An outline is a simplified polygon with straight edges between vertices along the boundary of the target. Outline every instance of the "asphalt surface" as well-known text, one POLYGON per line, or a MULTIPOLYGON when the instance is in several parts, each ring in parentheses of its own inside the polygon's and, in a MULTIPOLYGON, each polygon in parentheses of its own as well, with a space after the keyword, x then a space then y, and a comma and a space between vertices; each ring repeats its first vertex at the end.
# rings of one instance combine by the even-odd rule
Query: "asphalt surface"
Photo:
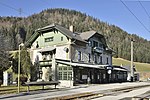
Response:
MULTIPOLYGON (((32 92, 34 91, 27 93, 28 92, 24 93, 16 94, 5 95, 1 95, 0 98, 0 99, 9 100, 43 100, 49 98, 64 96, 69 95, 81 93, 90 92, 96 92, 103 91, 111 89, 122 88, 124 88, 132 86, 146 85, 150 85, 150 82, 135 82, 131 83, 127 82, 125 83, 121 83, 105 84, 88 85, 82 85, 69 88, 64 88, 60 87, 56 89, 50 90, 44 90, 36 91, 32 92)), ((94 99, 95 100, 117 100, 122 99, 127 97, 131 97, 142 94, 148 91, 150 91, 150 87, 144 87, 146 88, 137 89, 132 91, 119 94, 106 96, 94 99)))

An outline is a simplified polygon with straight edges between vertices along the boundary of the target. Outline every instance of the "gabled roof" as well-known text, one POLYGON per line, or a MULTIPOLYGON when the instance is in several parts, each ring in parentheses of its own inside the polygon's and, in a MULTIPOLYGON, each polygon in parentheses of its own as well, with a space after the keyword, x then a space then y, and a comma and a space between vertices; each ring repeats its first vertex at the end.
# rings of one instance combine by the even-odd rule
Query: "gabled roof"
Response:
POLYGON ((49 31, 49 30, 54 28, 58 30, 68 37, 72 39, 74 37, 72 32, 69 30, 59 25, 55 24, 50 24, 52 25, 49 25, 45 27, 37 29, 36 32, 40 32, 49 31))
POLYGON ((88 40, 89 39, 95 35, 97 35, 101 37, 102 38, 102 42, 105 46, 106 48, 107 46, 106 41, 103 35, 99 33, 96 31, 89 31, 81 33, 80 32, 80 37, 84 40, 88 40))
POLYGON ((80 36, 83 40, 87 40, 97 33, 98 34, 102 37, 105 37, 99 33, 95 31, 88 31, 86 32, 80 33, 80 36))
POLYGON ((34 42, 38 37, 39 35, 40 37, 41 33, 46 32, 44 31, 49 31, 55 29, 59 31, 66 36, 71 39, 73 39, 86 43, 88 43, 82 39, 79 35, 75 35, 74 33, 67 29, 59 25, 55 24, 52 24, 45 27, 41 28, 40 28, 36 30, 35 31, 35 32, 31 37, 26 43, 26 46, 28 46, 34 42))

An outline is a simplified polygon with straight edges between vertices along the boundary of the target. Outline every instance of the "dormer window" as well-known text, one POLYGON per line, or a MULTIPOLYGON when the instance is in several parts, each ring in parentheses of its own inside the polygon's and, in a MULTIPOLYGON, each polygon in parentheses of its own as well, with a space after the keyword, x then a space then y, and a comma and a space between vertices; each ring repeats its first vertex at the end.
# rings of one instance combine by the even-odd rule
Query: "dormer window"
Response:
POLYGON ((98 47, 98 42, 94 41, 93 42, 93 47, 98 47))
POLYGON ((101 43, 99 43, 99 47, 102 48, 103 48, 103 44, 101 43))

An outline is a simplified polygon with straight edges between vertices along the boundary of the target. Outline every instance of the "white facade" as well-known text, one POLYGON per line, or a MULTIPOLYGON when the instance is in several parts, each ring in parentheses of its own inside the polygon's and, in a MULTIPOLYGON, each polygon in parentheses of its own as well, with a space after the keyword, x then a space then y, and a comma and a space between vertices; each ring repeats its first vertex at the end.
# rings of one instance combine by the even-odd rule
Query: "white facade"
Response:
MULTIPOLYGON (((73 77, 73 71, 69 70, 71 71, 64 72, 66 71, 64 70, 61 72, 59 72, 59 67, 56 66, 62 66, 60 65, 55 63, 55 59, 69 60, 73 62, 76 62, 88 64, 105 65, 112 65, 112 52, 108 52, 106 49, 106 47, 107 45, 103 43, 102 39, 104 39, 105 40, 103 36, 101 34, 101 38, 99 35, 95 35, 96 34, 100 34, 96 32, 95 34, 91 33, 94 36, 89 37, 88 40, 81 39, 83 38, 79 36, 77 37, 75 34, 68 30, 64 29, 60 31, 61 28, 57 30, 57 32, 53 31, 55 32, 50 31, 50 32, 46 30, 46 33, 43 33, 34 39, 33 39, 30 50, 30 54, 32 61, 33 65, 36 61, 44 61, 43 57, 46 56, 46 58, 45 60, 52 60, 52 65, 47 66, 52 68, 50 69, 52 73, 51 75, 56 76, 61 76, 61 74, 63 79, 59 79, 59 82, 60 80, 62 86, 67 84, 67 86, 72 86, 73 84, 73 80, 71 80, 67 77, 67 79, 65 79, 66 77, 61 73, 65 73, 65 75, 72 75, 70 76, 73 77), (46 49, 46 48, 50 50, 50 48, 55 48, 49 51, 44 51, 49 53, 50 54, 46 54, 46 53, 42 55, 41 51, 46 49), (39 43, 38 46, 37 48, 37 43, 39 43), (65 32, 69 32, 67 33, 65 35, 65 32), (55 49, 55 54, 53 51, 55 49), (47 39, 47 41, 44 40, 47 39), (81 38, 78 38, 79 37, 81 38)), ((78 35, 80 35, 79 33, 78 35)), ((57 78, 56 79, 57 81, 57 78)))

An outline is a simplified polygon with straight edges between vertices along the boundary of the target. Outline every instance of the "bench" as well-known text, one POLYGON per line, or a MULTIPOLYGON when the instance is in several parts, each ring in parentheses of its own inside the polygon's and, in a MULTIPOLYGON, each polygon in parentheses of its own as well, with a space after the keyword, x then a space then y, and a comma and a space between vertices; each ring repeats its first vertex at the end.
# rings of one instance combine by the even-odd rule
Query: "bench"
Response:
POLYGON ((30 88, 28 87, 32 86, 42 86, 42 90, 43 90, 45 85, 55 85, 55 89, 56 89, 56 85, 57 85, 61 82, 57 81, 41 81, 37 82, 24 82, 26 83, 24 84, 28 86, 27 92, 31 91, 30 90, 30 88))

